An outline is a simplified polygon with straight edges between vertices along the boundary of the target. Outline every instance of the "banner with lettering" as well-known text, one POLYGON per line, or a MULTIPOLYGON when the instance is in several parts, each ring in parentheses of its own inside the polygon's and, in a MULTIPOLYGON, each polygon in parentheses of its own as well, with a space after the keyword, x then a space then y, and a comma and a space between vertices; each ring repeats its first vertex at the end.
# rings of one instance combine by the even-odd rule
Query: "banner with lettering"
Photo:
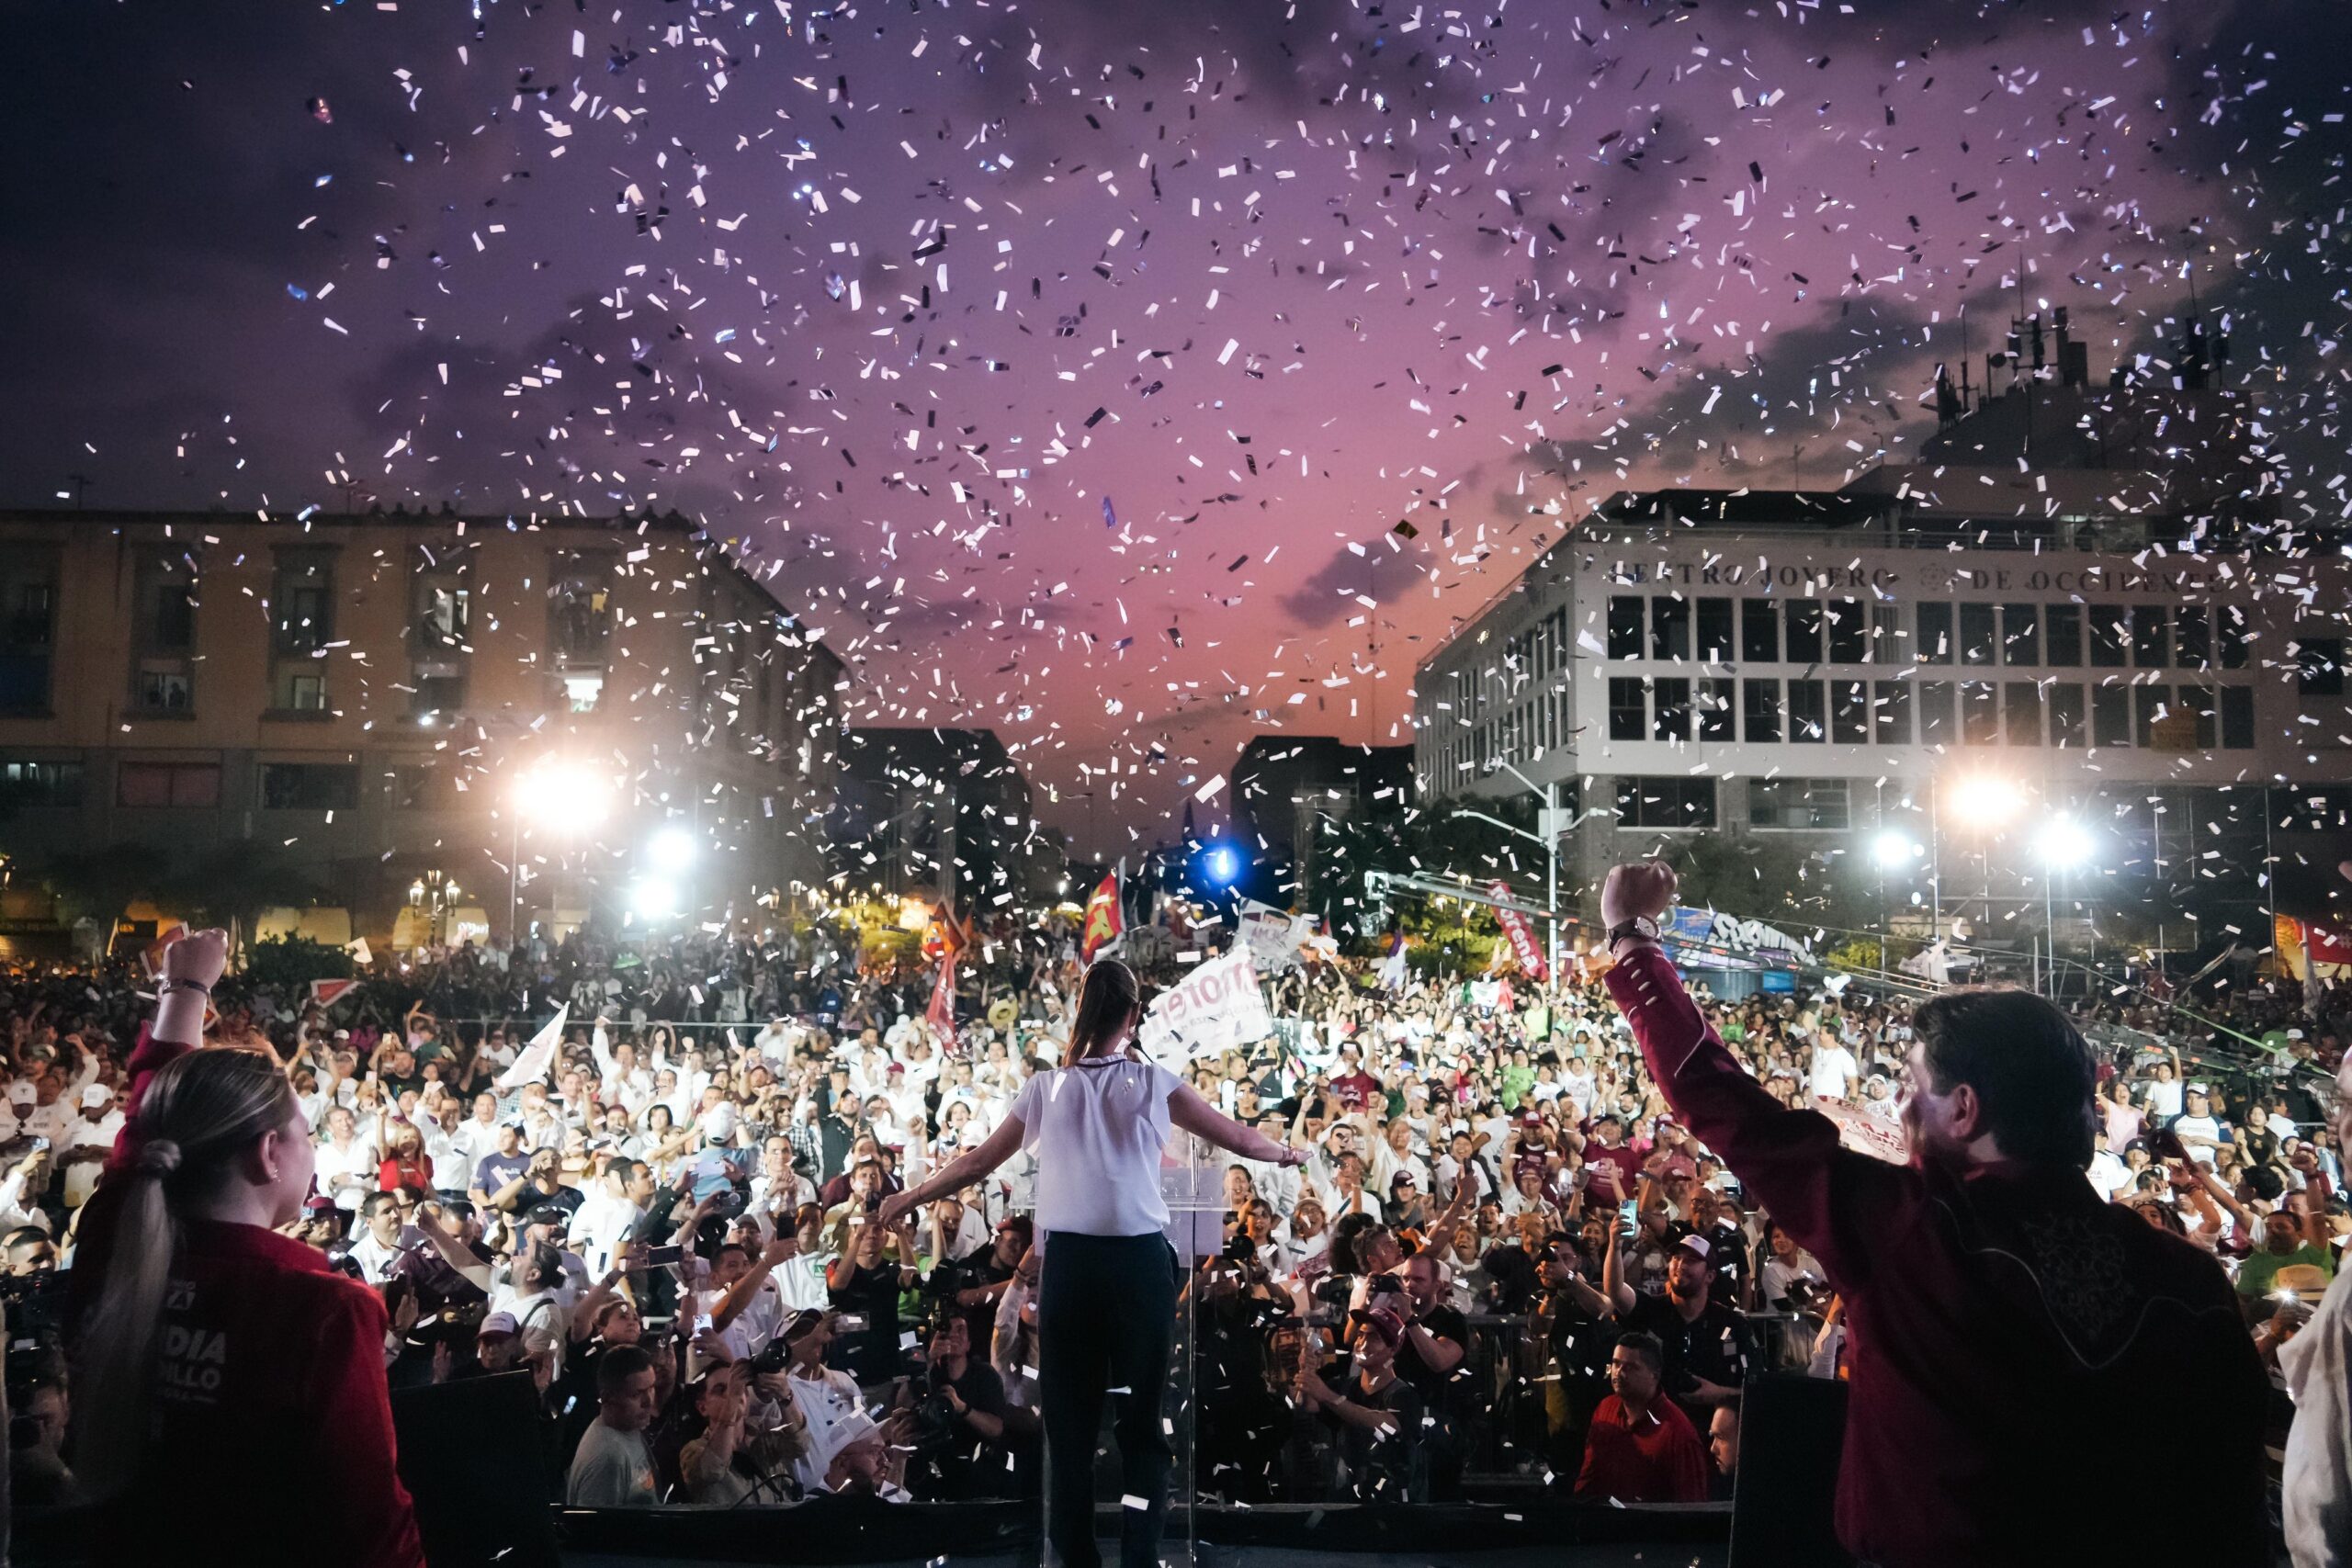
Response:
POLYGON ((1179 1073, 1192 1061, 1216 1055, 1272 1034, 1273 1023, 1246 949, 1238 947, 1222 956, 1200 964, 1180 983, 1162 992, 1153 1002, 1138 1032, 1138 1043, 1152 1059, 1179 1073))
MULTIPOLYGON (((1515 909, 1498 908, 1495 913, 1509 939, 1521 972, 1540 981, 1546 977, 1546 965, 1543 951, 1531 922, 1524 914, 1515 909)), ((1496 897, 1507 898, 1513 896, 1507 883, 1497 879, 1489 885, 1488 891, 1496 897)))
POLYGON ((1247 949, 1254 967, 1263 975, 1280 974, 1299 965, 1301 943, 1313 933, 1312 917, 1295 917, 1287 912, 1245 900, 1241 906, 1238 925, 1242 945, 1247 949))
POLYGON ((1838 1101, 1816 1099, 1812 1106, 1838 1125, 1841 1146, 1887 1163, 1900 1165, 1908 1164, 1907 1140, 1898 1122, 1838 1101))

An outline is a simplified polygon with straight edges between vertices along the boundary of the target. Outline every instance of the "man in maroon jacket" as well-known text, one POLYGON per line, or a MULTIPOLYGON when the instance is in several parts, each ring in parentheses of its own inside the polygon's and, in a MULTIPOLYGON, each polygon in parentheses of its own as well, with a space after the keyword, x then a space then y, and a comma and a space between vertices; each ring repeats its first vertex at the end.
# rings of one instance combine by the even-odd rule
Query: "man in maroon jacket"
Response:
POLYGON ((1827 1117, 1783 1106, 1745 1071, 1705 1021, 1658 944, 1657 921, 1672 905, 1676 877, 1666 865, 1645 862, 1611 871, 1600 900, 1614 964, 1606 980, 1667 1100, 1782 1227, 1817 1259, 1844 1301, 1852 1387, 1836 1506, 1838 1537, 1860 1558, 1892 1568, 2107 1561, 2257 1565, 2268 1561, 2262 1453, 2267 1382, 2221 1269, 2191 1245, 2097 1197, 2083 1176, 2093 1148, 2092 1058, 2057 1009, 2027 992, 1961 990, 1918 1005, 1903 1113, 1912 1164, 1900 1168, 1845 1149, 1827 1117), (2116 1464, 2097 1432, 2183 1433, 2182 1463, 2116 1464))

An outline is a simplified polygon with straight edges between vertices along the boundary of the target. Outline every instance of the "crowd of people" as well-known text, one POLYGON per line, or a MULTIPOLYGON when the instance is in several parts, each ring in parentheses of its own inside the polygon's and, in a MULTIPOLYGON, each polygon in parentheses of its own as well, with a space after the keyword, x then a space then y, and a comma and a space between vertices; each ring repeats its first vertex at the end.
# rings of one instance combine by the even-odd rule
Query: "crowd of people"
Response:
MULTIPOLYGON (((1035 1496, 1041 1486, 1035 1161, 1018 1154, 985 1179, 885 1224, 883 1203, 980 1145, 1039 1070, 1060 1064, 1080 970, 1075 930, 1053 919, 973 934, 948 1028, 930 968, 871 973, 845 931, 623 945, 582 936, 495 953, 461 949, 380 965, 330 1006, 229 975, 207 990, 207 1043, 256 1048, 282 1070, 312 1172, 281 1235, 381 1300, 388 1387, 526 1371, 539 1393, 540 1447, 498 1461, 576 1506, 784 1504, 825 1492, 933 1500, 1035 1496), (544 1066, 530 1052, 563 1007, 544 1066)), ((1269 980, 1274 1033, 1238 1051, 1177 1066, 1211 1105, 1296 1154, 1295 1161, 1215 1159, 1224 1221, 1186 1272, 1196 1487, 1222 1501, 1447 1501, 1493 1486, 1634 1504, 1727 1496, 1736 1471, 1742 1385, 1768 1371, 1844 1375, 1848 1326, 1829 1274, 1671 1110, 1593 957, 1552 981, 1437 975, 1383 989, 1371 964, 1316 963, 1269 980)), ((2352 1233, 2327 1099, 2347 1022, 2284 982, 2255 981, 2172 1009, 2121 994, 2077 1013, 2099 1056, 2093 1189, 2219 1258, 2243 1303, 2243 1332, 2272 1365, 2332 1280, 2352 1233)), ((15 1344, 7 1366, 16 1501, 71 1502, 89 1490, 65 1438, 81 1389, 62 1352, 51 1280, 89 1254, 89 1200, 118 1145, 154 982, 131 964, 21 967, 0 983, 6 1079, 0 1114, 0 1239, 15 1344)), ((1908 1001, 1845 992, 1709 997, 1699 1007, 1739 1066, 1781 1104, 1831 1110, 1854 1148, 1899 1149, 1913 1029, 1908 1001)))

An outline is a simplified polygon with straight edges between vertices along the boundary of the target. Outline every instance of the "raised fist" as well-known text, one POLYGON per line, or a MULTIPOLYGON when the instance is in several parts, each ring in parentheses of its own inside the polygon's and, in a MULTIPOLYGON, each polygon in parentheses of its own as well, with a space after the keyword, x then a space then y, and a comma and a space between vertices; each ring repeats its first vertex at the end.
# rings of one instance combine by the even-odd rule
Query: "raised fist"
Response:
POLYGON ((175 940, 164 951, 161 972, 164 980, 189 982, 209 990, 217 984, 225 967, 228 942, 225 931, 216 928, 192 932, 175 940))
POLYGON ((1662 862, 1645 861, 1617 865, 1609 872, 1601 895, 1601 913, 1604 925, 1611 929, 1639 917, 1657 920, 1673 906, 1678 881, 1675 872, 1662 862))

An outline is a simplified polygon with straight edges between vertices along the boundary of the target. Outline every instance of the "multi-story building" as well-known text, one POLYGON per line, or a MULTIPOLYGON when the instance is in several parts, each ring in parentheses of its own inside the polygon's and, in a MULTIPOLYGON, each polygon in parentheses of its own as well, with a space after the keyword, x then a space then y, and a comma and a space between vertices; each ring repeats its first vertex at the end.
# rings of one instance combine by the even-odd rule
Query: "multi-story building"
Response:
POLYGON ((844 682, 842 666, 723 546, 676 515, 529 521, 401 512, 353 516, 88 512, 0 514, 0 784, 10 810, 0 831, 24 878, 119 845, 141 847, 155 858, 153 896, 194 867, 236 864, 241 845, 351 909, 355 930, 385 933, 416 884, 458 884, 457 905, 501 939, 514 923, 627 913, 652 835, 661 837, 662 881, 687 888, 672 918, 744 911, 758 892, 821 881, 817 826, 828 804, 844 682))
POLYGON ((836 884, 846 891, 948 903, 964 915, 1022 912, 1066 893, 1069 863, 1061 836, 1035 818, 1031 787, 1019 762, 991 729, 901 726, 858 726, 842 736, 840 774, 829 829, 836 884))
MULTIPOLYGON (((1579 525, 1418 669, 1415 689, 1416 768, 1426 795, 1498 795, 1524 789, 1504 762, 1540 783, 1560 781, 1579 812, 1566 860, 1589 891, 1606 866, 1700 829, 1887 857, 1907 888, 1932 875, 1946 910, 2040 918, 2047 824, 2064 819, 2100 877, 2137 874, 2158 889, 2233 879, 2256 915, 2285 879, 2345 828, 2352 735, 2344 676, 2352 562, 2327 542, 2255 526, 2183 474, 2116 447, 2164 439, 2165 417, 2116 418, 2116 402, 2079 385, 2079 359, 2064 385, 2014 390, 1951 423, 1914 466, 1874 469, 1836 492, 1681 491, 1617 496, 1579 525)), ((2172 439, 2183 442, 2200 404, 2173 399, 2172 439)))
POLYGON ((1239 883, 1249 894, 1276 905, 1291 905, 1314 880, 1317 844, 1322 822, 1385 809, 1396 814, 1413 802, 1413 748, 1343 742, 1332 737, 1261 734, 1246 742, 1233 769, 1232 817, 1235 841, 1251 863, 1239 883))

